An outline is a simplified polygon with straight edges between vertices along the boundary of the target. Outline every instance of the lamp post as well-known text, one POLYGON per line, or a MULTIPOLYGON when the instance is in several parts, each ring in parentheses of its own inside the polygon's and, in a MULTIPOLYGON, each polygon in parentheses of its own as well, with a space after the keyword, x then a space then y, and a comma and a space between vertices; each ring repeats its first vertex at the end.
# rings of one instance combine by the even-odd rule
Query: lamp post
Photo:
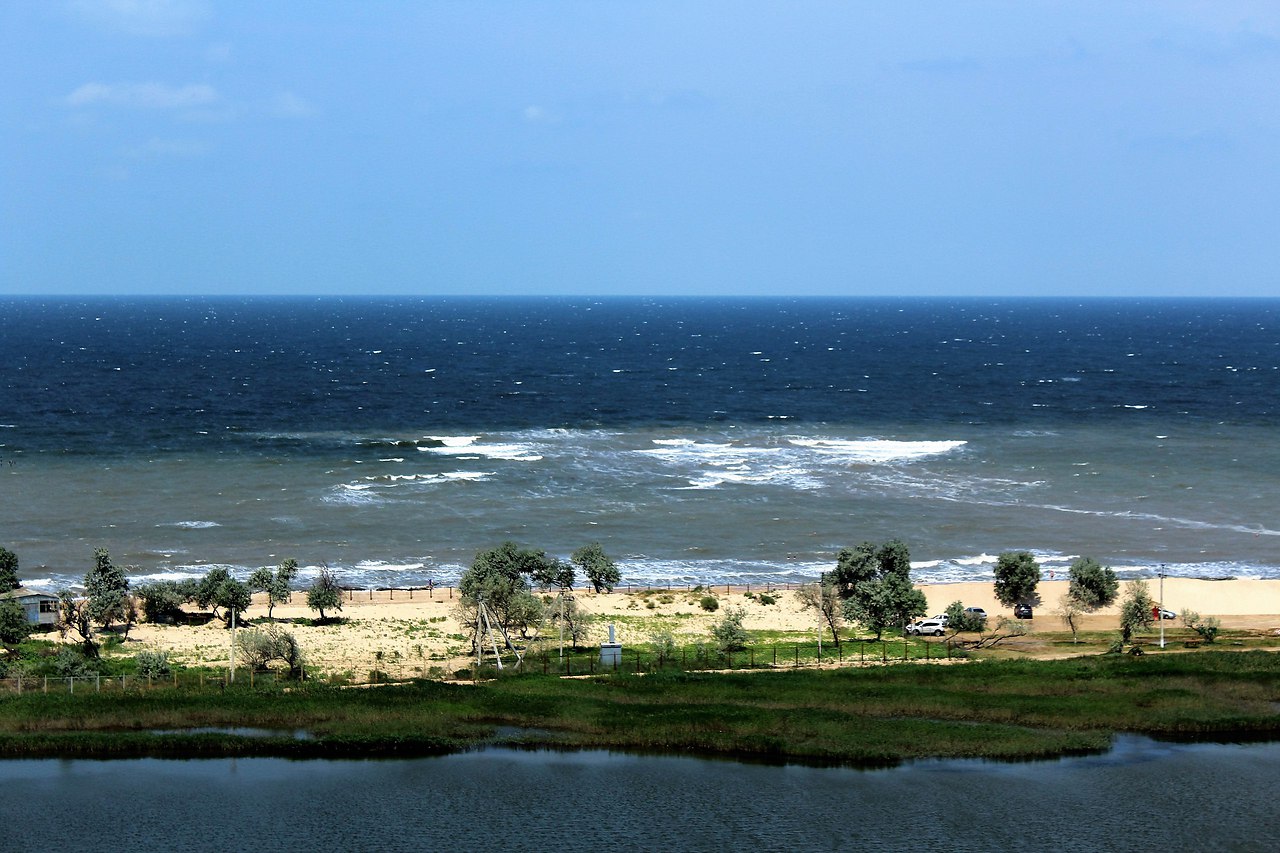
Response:
MULTIPOLYGON (((1161 564, 1159 573, 1160 585, 1160 598, 1159 611, 1163 611, 1165 607, 1163 600, 1163 583, 1165 576, 1165 564, 1161 564)), ((1160 639, 1159 644, 1162 651, 1165 647, 1164 624, 1163 612, 1157 612, 1160 624, 1160 639)))

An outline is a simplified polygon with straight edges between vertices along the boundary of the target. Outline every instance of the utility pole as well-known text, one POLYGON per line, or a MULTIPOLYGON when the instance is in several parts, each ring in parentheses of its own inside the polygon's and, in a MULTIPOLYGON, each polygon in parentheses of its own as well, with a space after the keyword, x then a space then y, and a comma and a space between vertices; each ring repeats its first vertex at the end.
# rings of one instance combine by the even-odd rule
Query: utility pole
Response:
POLYGON ((1160 625, 1160 638, 1159 645, 1162 651, 1165 647, 1164 623, 1163 612, 1165 608, 1163 597, 1163 586, 1165 575, 1165 564, 1161 564, 1159 576, 1160 582, 1160 601, 1158 614, 1160 625))
POLYGON ((235 674, 235 647, 236 625, 236 610, 233 603, 231 610, 231 640, 229 660, 229 666, 230 672, 229 681, 234 684, 235 674))

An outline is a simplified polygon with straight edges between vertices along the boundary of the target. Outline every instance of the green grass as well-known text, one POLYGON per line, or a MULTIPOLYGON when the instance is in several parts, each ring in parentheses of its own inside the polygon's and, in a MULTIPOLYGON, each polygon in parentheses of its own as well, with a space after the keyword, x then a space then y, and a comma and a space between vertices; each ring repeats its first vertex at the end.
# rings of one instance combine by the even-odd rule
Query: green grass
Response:
POLYGON ((1117 731, 1168 737, 1280 737, 1280 656, 1267 652, 1210 652, 1170 655, 1092 657, 1058 661, 988 661, 956 666, 903 666, 748 673, 675 673, 599 675, 576 680, 543 676, 537 668, 476 685, 433 682, 365 689, 310 686, 251 690, 242 684, 225 690, 160 688, 137 693, 34 693, 0 696, 0 756, 268 755, 305 756, 435 754, 486 742, 688 753, 796 761, 878 764, 919 757, 1046 757, 1105 749, 1117 731), (310 732, 312 740, 184 734, 155 736, 150 730, 227 726, 310 732))

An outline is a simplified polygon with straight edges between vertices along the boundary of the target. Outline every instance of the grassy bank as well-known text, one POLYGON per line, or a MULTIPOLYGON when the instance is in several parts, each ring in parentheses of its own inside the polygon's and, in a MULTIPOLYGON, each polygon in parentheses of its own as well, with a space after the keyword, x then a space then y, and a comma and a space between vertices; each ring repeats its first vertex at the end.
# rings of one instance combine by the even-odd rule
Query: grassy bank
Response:
POLYGON ((1117 730, 1171 737, 1280 737, 1280 656, 1263 652, 1205 652, 1156 657, 1105 656, 1055 661, 989 661, 961 666, 913 666, 748 673, 664 673, 639 677, 623 674, 567 679, 531 673, 475 685, 428 682, 369 689, 169 689, 108 694, 31 693, 0 698, 0 756, 272 755, 314 757, 433 754, 488 743, 673 752, 814 762, 883 763, 918 757, 1036 758, 1103 749, 1117 730), (242 734, 172 732, 204 727, 247 727, 264 731, 242 734))

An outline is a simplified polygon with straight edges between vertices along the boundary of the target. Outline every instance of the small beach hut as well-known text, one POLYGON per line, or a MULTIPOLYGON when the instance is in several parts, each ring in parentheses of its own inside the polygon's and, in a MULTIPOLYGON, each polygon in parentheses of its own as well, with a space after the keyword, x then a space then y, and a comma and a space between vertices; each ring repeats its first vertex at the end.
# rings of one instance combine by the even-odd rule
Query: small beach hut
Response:
POLYGON ((0 599, 16 599, 25 611, 28 621, 31 625, 52 627, 57 623, 58 613, 58 597, 50 593, 23 587, 0 594, 0 599))

